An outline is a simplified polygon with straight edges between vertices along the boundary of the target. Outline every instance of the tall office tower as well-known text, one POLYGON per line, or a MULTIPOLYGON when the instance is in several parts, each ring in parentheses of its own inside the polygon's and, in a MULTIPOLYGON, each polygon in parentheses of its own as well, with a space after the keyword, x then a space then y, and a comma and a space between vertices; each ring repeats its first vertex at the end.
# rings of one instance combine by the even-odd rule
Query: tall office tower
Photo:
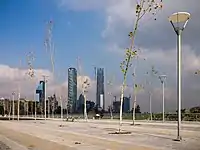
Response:
POLYGON ((40 82, 36 90, 36 94, 39 94, 39 102, 42 103, 44 102, 44 96, 45 86, 45 82, 44 81, 40 81, 40 82))
POLYGON ((127 113, 128 112, 130 111, 130 101, 131 97, 123 97, 123 112, 127 113))
POLYGON ((100 107, 105 110, 105 101, 104 86, 104 68, 97 68, 96 72, 97 70, 96 76, 97 74, 96 80, 97 78, 97 82, 96 86, 97 84, 96 99, 96 103, 98 106, 99 107, 100 107))
POLYGON ((40 81, 40 82, 36 90, 36 94, 39 94, 39 103, 41 108, 41 112, 45 111, 44 110, 44 103, 45 99, 44 101, 45 97, 44 96, 45 92, 44 94, 45 88, 45 82, 44 81, 40 81))
POLYGON ((74 68, 69 68, 68 71, 68 105, 67 107, 69 108, 69 112, 71 112, 71 113, 76 111, 77 94, 77 70, 74 68))

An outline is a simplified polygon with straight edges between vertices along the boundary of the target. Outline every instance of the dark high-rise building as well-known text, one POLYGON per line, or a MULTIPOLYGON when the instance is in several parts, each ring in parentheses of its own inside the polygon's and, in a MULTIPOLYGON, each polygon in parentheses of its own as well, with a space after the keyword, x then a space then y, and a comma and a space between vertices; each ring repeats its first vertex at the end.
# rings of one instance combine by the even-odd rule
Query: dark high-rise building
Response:
POLYGON ((45 99, 44 101, 45 97, 45 92, 44 94, 45 90, 45 82, 44 81, 40 81, 40 82, 36 90, 36 94, 39 94, 39 101, 42 111, 44 111, 44 103, 45 99))
POLYGON ((124 97, 123 100, 123 112, 129 112, 130 110, 130 97, 124 97))
MULTIPOLYGON (((122 108, 123 112, 124 113, 128 113, 130 110, 130 101, 131 97, 123 97, 123 105, 122 106, 123 110, 122 108)), ((114 101, 113 104, 113 109, 115 113, 119 113, 120 111, 120 109, 121 101, 114 101)))
POLYGON ((75 112, 76 110, 77 94, 77 70, 74 68, 69 68, 68 71, 68 104, 69 112, 75 112))
POLYGON ((119 113, 120 111, 120 101, 114 101, 113 104, 113 110, 115 113, 119 113))
POLYGON ((44 100, 44 96, 45 86, 45 82, 44 81, 40 81, 40 82, 36 90, 36 94, 39 94, 39 101, 41 104, 44 100))
POLYGON ((105 101, 104 86, 104 68, 97 68, 96 72, 97 70, 96 76, 97 74, 96 80, 97 78, 97 85, 96 98, 96 102, 97 106, 103 108, 105 111, 105 101))
POLYGON ((78 113, 83 112, 84 105, 84 101, 85 99, 83 95, 84 94, 80 94, 79 98, 77 102, 77 112, 80 112, 78 113))

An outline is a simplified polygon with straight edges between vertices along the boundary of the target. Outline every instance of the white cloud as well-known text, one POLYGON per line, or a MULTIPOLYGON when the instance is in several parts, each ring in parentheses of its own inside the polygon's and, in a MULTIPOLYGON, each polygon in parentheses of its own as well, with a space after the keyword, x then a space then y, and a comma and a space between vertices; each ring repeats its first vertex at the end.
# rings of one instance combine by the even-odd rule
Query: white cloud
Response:
MULTIPOLYGON (((67 100, 68 93, 67 88, 68 90, 68 82, 67 80, 62 82, 63 83, 56 83, 56 81, 51 72, 47 70, 43 69, 35 69, 35 78, 31 79, 29 78, 27 74, 28 70, 26 69, 13 68, 9 66, 0 64, 0 97, 4 97, 7 98, 11 97, 11 95, 13 91, 18 92, 18 87, 20 87, 20 89, 21 97, 25 97, 31 99, 33 99, 36 88, 39 84, 39 80, 43 80, 43 75, 47 75, 47 95, 49 96, 55 93, 56 93, 57 96, 62 96, 66 98, 67 100)), ((95 88, 93 88, 95 83, 90 77, 86 76, 78 76, 77 79, 78 84, 77 86, 80 93, 81 89, 81 78, 84 82, 86 78, 90 84, 89 91, 89 98, 90 100, 90 95, 94 95, 92 94, 95 93, 95 88)))
MULTIPOLYGON (((137 70, 137 82, 143 84, 145 83, 145 73, 151 70, 151 66, 155 66, 156 70, 158 70, 160 74, 166 74, 167 76, 165 92, 166 104, 167 110, 171 110, 175 109, 176 105, 176 71, 177 51, 175 48, 166 50, 160 49, 146 49, 140 48, 142 49, 141 56, 147 59, 145 61, 139 59, 137 70)), ((198 96, 197 92, 200 88, 199 83, 200 81, 198 77, 194 75, 195 71, 200 68, 200 55, 196 54, 195 49, 188 45, 182 45, 182 81, 183 97, 182 95, 183 103, 183 107, 190 107, 196 105, 198 100, 198 96), (194 92, 195 90, 197 93, 195 95, 194 92), (188 98, 192 100, 188 101, 188 98)), ((162 91, 160 82, 158 78, 149 77, 148 80, 152 81, 152 86, 153 96, 152 98, 155 103, 153 110, 156 111, 161 111, 162 105, 162 91)), ((141 93, 138 99, 139 102, 142 106, 143 110, 148 110, 148 104, 147 95, 147 88, 145 88, 145 91, 141 93)), ((109 52, 117 54, 121 57, 123 56, 123 49, 116 44, 109 49, 113 49, 109 52)), ((126 91, 126 96, 133 93, 132 88, 129 88, 127 92, 126 91)), ((119 88, 114 89, 118 94, 120 91, 120 86, 116 86, 119 88)), ((132 80, 130 77, 128 81, 132 80)), ((144 85, 145 87, 148 85, 144 85)))
POLYGON ((47 89, 47 93, 52 94, 53 94, 54 89, 56 89, 58 85, 55 84, 54 81, 52 73, 47 70, 41 69, 35 69, 35 77, 31 79, 27 74, 28 70, 25 69, 13 68, 9 66, 0 64, 0 85, 1 83, 0 91, 0 95, 3 97, 10 97, 12 92, 14 91, 17 92, 19 88, 17 87, 20 87, 20 89, 22 97, 27 97, 31 99, 33 98, 33 95, 37 86, 38 86, 40 80, 43 80, 43 75, 46 75, 48 80, 47 89))
MULTIPOLYGON (((141 23, 137 39, 136 44, 141 47, 143 57, 147 58, 147 62, 140 62, 138 69, 138 82, 143 82, 144 78, 144 74, 153 64, 161 73, 165 73, 168 75, 166 93, 166 99, 172 102, 167 106, 170 107, 175 106, 176 92, 176 63, 175 32, 174 34, 167 18, 170 14, 177 11, 188 11, 191 13, 192 17, 188 24, 187 30, 184 31, 183 38, 186 42, 182 41, 187 44, 182 46, 183 59, 182 57, 183 64, 183 103, 183 107, 190 105, 194 105, 198 100, 197 96, 193 92, 200 88, 198 85, 199 80, 193 76, 195 70, 200 68, 200 55, 198 55, 196 50, 190 45, 199 45, 199 27, 200 23, 197 17, 199 13, 199 0, 193 0, 189 1, 185 0, 177 0, 175 1, 170 0, 166 1, 163 1, 164 5, 162 12, 159 13, 157 21, 151 21, 149 16, 143 21, 141 23), (193 101, 189 104, 187 99, 190 95, 193 101), (187 95, 184 94, 187 90, 187 95), (169 32, 170 36, 167 35, 169 32)), ((102 1, 94 0, 62 0, 62 6, 64 6, 71 10, 78 11, 101 11, 105 18, 104 30, 101 32, 102 37, 106 39, 107 49, 109 52, 118 54, 123 57, 124 49, 128 44, 127 34, 132 28, 135 16, 135 7, 134 0, 100 0, 102 1)), ((160 105, 157 105, 160 100, 160 84, 154 85, 154 98, 157 102, 154 107, 156 111, 161 109, 160 105)), ((139 101, 144 109, 148 110, 147 102, 144 92, 139 101)), ((111 90, 115 95, 119 96, 120 90, 120 85, 116 83, 111 90)), ((94 96, 95 94, 95 88, 90 88, 94 96)), ((129 89, 127 94, 132 93, 132 89, 129 89)))

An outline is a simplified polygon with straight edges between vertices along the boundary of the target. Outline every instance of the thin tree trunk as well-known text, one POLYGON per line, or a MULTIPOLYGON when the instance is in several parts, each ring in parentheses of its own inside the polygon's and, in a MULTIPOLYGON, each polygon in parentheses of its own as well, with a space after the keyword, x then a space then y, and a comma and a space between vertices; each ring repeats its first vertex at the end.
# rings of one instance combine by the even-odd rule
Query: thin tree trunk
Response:
POLYGON ((134 98, 133 107, 133 115, 132 113, 133 117, 132 115, 133 119, 133 125, 135 125, 135 116, 136 112, 135 114, 136 106, 136 100, 137 96, 135 92, 134 98))
POLYGON ((86 101, 86 97, 85 93, 83 93, 84 97, 84 118, 86 122, 88 121, 87 112, 86 101))
POLYGON ((119 128, 119 132, 121 132, 122 121, 123 107, 123 103, 124 91, 125 85, 125 81, 123 81, 123 84, 121 90, 120 104, 120 115, 119 128))
POLYGON ((10 117, 11 113, 11 101, 9 101, 9 121, 10 119, 11 115, 10 117))

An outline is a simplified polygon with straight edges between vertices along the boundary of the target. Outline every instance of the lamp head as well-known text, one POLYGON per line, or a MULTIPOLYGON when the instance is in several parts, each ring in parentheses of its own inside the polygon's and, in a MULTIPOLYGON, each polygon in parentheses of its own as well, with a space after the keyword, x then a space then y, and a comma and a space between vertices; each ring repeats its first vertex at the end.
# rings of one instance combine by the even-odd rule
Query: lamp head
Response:
POLYGON ((174 29, 176 33, 180 31, 183 31, 186 26, 188 21, 190 18, 190 14, 187 12, 178 12, 174 13, 168 18, 174 29))
POLYGON ((164 82, 166 80, 167 76, 165 75, 160 75, 159 78, 161 82, 164 82))

